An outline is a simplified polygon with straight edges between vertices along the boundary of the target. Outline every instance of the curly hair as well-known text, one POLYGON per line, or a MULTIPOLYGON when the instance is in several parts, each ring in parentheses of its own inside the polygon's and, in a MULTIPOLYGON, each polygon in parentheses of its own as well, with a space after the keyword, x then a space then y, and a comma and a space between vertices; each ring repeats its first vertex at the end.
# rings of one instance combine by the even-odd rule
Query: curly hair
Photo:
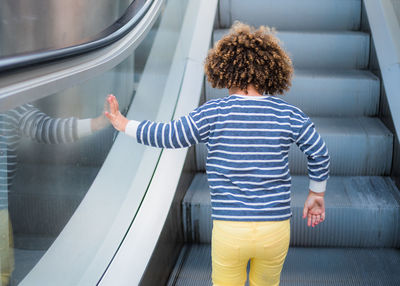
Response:
POLYGON ((236 21, 229 33, 221 38, 208 53, 204 67, 207 78, 213 88, 238 88, 247 92, 248 85, 253 85, 260 94, 266 93, 271 95, 282 94, 290 88, 293 71, 292 61, 288 55, 280 46, 279 39, 274 35, 276 31, 265 26, 261 26, 257 29, 236 21))

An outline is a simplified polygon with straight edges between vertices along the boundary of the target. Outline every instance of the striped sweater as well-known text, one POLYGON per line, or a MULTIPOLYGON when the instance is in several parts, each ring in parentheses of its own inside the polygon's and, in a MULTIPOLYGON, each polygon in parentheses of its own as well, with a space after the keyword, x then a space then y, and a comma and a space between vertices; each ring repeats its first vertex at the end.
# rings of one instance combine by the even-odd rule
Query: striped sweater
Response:
POLYGON ((52 144, 67 143, 75 141, 79 138, 91 134, 90 123, 90 119, 79 120, 75 118, 52 118, 42 112, 30 104, 25 104, 0 114, 0 209, 8 208, 8 193, 11 188, 13 179, 15 176, 17 168, 17 148, 23 135, 39 143, 52 144))
POLYGON ((254 96, 232 95, 227 97, 209 101, 196 109, 188 115, 168 123, 160 123, 145 121, 140 123, 133 121, 128 122, 126 133, 137 138, 137 142, 156 147, 169 148, 180 148, 199 143, 205 143, 208 150, 206 168, 211 194, 212 218, 220 220, 253 221, 271 221, 288 219, 292 215, 290 207, 290 197, 291 177, 289 171, 288 157, 290 145, 295 142, 306 155, 308 162, 308 172, 310 180, 310 189, 316 192, 323 192, 329 175, 329 157, 326 145, 315 129, 311 120, 299 109, 274 96, 254 96))

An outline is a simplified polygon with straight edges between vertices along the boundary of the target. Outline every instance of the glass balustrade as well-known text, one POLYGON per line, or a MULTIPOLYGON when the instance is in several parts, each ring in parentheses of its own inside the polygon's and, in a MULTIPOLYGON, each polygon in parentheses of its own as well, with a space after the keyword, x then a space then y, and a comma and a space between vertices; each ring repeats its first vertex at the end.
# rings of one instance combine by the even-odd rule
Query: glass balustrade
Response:
POLYGON ((171 0, 163 4, 161 12, 146 36, 130 55, 113 68, 83 83, 72 85, 67 89, 32 102, 26 102, 0 114, 0 251, 1 285, 35 285, 39 276, 46 282, 46 277, 68 273, 65 285, 78 285, 84 275, 97 275, 105 270, 121 242, 144 196, 162 150, 138 145, 133 139, 114 131, 103 114, 107 109, 106 96, 112 93, 117 97, 122 112, 130 118, 138 120, 147 119, 166 122, 172 118, 177 100, 184 71, 188 45, 181 37, 187 0, 171 0))

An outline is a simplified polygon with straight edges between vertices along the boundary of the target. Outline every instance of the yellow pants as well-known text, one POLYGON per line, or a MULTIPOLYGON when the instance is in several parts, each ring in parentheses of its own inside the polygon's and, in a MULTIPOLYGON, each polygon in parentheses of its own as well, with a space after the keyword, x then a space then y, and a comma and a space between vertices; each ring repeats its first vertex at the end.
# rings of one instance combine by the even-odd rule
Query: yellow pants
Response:
POLYGON ((250 258, 250 269, 249 278, 250 286, 260 286, 265 285, 272 286, 279 285, 281 272, 288 250, 290 238, 290 220, 280 221, 254 222, 248 222, 226 221, 214 220, 212 234, 212 280, 214 286, 243 286, 247 278, 247 265, 250 258))
POLYGON ((13 240, 11 224, 9 217, 9 214, 7 209, 2 209, 0 212, 0 263, 1 277, 1 281, 0 285, 5 286, 9 285, 10 278, 12 273, 14 269, 14 263, 13 240))

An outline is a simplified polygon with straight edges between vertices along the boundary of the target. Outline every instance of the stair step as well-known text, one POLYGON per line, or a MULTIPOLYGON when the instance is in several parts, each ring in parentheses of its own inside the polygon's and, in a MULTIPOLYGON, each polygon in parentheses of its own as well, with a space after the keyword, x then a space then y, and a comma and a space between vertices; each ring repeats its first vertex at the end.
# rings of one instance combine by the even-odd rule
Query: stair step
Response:
MULTIPOLYGON (((279 97, 303 110, 308 116, 335 116, 348 117, 371 116, 377 115, 379 105, 380 91, 380 81, 374 74, 369 71, 355 70, 322 70, 296 69, 294 75, 291 89, 284 95, 279 97)), ((225 89, 212 88, 207 82, 206 87, 206 99, 210 100, 227 96, 229 92, 225 89)))
MULTIPOLYGON (((368 67, 369 57, 370 37, 368 33, 358 32, 343 31, 339 32, 327 31, 299 32, 279 31, 276 36, 283 42, 283 48, 290 54, 295 68, 299 68, 324 69, 328 68, 337 69, 364 69, 368 67)), ((218 40, 229 31, 225 30, 214 30, 214 41, 218 40)))
MULTIPOLYGON (((293 216, 291 220, 291 245, 295 246, 352 247, 400 247, 400 195, 392 180, 388 177, 367 176, 343 177, 331 177, 328 182, 325 199, 326 203, 326 221, 315 228, 306 227, 306 221, 302 219, 303 206, 308 193, 309 178, 305 176, 292 176, 292 187, 291 204, 293 216)), ((182 203, 184 228, 186 241, 200 243, 210 243, 212 226, 210 193, 205 173, 197 173, 182 203)))
MULTIPOLYGON (((392 153, 393 135, 379 119, 366 117, 352 118, 329 118, 317 117, 312 119, 315 124, 317 130, 325 141, 331 158, 330 175, 358 176, 371 175, 389 175, 392 161, 392 153)), ((294 143, 290 149, 289 162, 290 169, 292 174, 307 174, 307 168, 306 157, 294 143)), ((205 171, 207 149, 204 144, 196 145, 197 170, 201 171, 205 171)))
POLYGON ((239 0, 225 0, 220 2, 219 15, 221 26, 228 29, 236 19, 255 26, 266 25, 272 26, 282 30, 313 30, 317 29, 328 30, 359 30, 360 26, 361 4, 361 0, 349 0, 345 1, 329 0, 319 1, 321 0, 282 0, 278 1, 274 0, 249 0, 245 1, 239 0))
MULTIPOLYGON (((400 272, 398 271, 400 264, 400 250, 396 249, 377 249, 341 248, 306 248, 290 247, 281 275, 281 286, 308 286, 312 285, 325 286, 349 286, 360 285, 379 286, 383 285, 388 286, 395 286, 400 285, 400 272)), ((188 244, 183 248, 181 256, 186 256, 175 265, 176 269, 171 276, 167 286, 211 286, 211 246, 207 244, 188 244)))

